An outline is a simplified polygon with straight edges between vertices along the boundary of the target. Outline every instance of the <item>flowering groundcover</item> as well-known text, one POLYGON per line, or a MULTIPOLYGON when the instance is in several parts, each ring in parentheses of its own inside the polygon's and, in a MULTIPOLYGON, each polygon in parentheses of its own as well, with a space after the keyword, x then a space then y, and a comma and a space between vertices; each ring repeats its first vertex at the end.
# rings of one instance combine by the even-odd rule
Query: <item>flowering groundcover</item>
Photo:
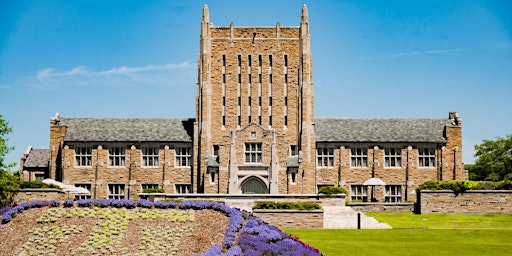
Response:
POLYGON ((13 207, 6 207, 0 208, 0 223, 7 224, 20 213, 30 208, 53 207, 74 207, 75 205, 79 207, 87 207, 94 206, 102 208, 108 207, 132 209, 136 207, 149 209, 153 208, 160 209, 181 209, 204 210, 208 209, 218 211, 229 217, 229 224, 226 228, 222 245, 214 245, 201 255, 207 256, 214 255, 320 255, 318 250, 310 246, 305 244, 298 239, 282 232, 275 227, 248 212, 226 206, 222 204, 211 202, 197 202, 191 201, 179 202, 161 202, 163 201, 152 202, 142 199, 138 201, 126 200, 104 200, 100 199, 94 200, 87 199, 75 201, 67 200, 61 203, 59 200, 25 202, 13 207))

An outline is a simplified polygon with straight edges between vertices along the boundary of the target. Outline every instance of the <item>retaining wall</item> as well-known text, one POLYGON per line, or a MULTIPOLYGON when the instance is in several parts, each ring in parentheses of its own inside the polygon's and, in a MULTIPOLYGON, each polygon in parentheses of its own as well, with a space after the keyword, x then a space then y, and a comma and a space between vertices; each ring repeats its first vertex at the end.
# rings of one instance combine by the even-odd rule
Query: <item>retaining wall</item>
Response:
POLYGON ((419 213, 445 213, 468 214, 504 213, 512 214, 512 191, 508 190, 474 190, 456 194, 450 190, 442 190, 438 191, 428 190, 422 190, 418 195, 419 213))
POLYGON ((259 217, 263 220, 281 229, 322 229, 324 217, 323 210, 312 210, 308 211, 300 210, 264 210, 256 209, 252 211, 254 215, 259 217))
POLYGON ((15 203, 28 202, 36 200, 44 201, 55 200, 61 200, 61 201, 66 199, 66 193, 61 190, 52 188, 47 188, 45 189, 20 189, 16 194, 14 199, 15 203))

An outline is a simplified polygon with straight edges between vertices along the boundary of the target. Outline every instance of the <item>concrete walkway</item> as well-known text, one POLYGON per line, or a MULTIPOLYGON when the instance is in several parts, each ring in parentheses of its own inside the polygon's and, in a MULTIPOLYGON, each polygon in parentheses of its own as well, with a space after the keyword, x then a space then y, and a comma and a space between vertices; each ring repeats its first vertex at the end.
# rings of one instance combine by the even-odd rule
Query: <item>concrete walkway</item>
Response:
MULTIPOLYGON (((357 212, 351 208, 346 206, 323 206, 324 212, 324 223, 323 225, 324 229, 357 229, 357 212)), ((382 223, 378 222, 375 218, 366 216, 364 213, 361 213, 361 229, 391 229, 392 227, 386 223, 382 223)), ((232 199, 228 200, 225 200, 225 203, 231 207, 235 207, 241 209, 252 212, 253 201, 247 200, 241 200, 232 199)))
MULTIPOLYGON (((346 206, 323 206, 324 212, 324 229, 357 229, 357 212, 351 208, 346 206)), ((378 222, 375 218, 366 216, 364 213, 361 213, 361 229, 389 229, 393 228, 389 225, 390 224, 378 222)))

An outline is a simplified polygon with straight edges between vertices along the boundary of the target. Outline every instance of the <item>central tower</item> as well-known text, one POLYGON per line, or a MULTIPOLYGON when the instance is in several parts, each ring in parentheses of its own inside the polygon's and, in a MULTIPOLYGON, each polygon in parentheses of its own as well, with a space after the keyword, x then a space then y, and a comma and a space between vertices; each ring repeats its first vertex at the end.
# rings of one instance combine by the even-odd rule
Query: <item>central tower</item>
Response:
POLYGON ((195 177, 194 188, 195 192, 230 194, 263 194, 316 193, 314 119, 313 112, 314 98, 312 76, 312 61, 310 49, 310 37, 307 6, 303 5, 300 26, 292 27, 283 27, 278 23, 272 27, 238 27, 231 23, 229 27, 216 27, 210 23, 208 6, 203 7, 198 64, 198 81, 196 87, 196 120, 194 134, 195 177))

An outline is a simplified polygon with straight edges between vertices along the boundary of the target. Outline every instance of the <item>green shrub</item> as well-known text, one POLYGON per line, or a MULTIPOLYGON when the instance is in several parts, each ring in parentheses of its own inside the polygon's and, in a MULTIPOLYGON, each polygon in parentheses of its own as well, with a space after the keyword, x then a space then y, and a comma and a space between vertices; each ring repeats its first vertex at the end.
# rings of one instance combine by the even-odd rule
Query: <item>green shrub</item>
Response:
POLYGON ((162 188, 147 188, 143 190, 142 193, 165 193, 164 189, 162 188))
POLYGON ((51 188, 62 189, 58 186, 53 184, 46 184, 39 180, 34 180, 36 181, 21 181, 20 184, 20 189, 31 188, 51 188))
POLYGON ((163 199, 162 202, 170 202, 181 203, 186 201, 182 199, 181 199, 163 199))
POLYGON ((504 180, 506 181, 498 182, 496 188, 498 190, 512 190, 512 181, 508 180, 504 180))
POLYGON ((277 209, 304 210, 315 210, 322 209, 322 208, 318 203, 314 202, 259 202, 252 208, 255 209, 277 209))
POLYGON ((318 193, 319 194, 348 194, 347 192, 344 188, 340 187, 328 186, 323 187, 319 188, 318 193))
POLYGON ((418 186, 416 190, 418 191, 423 190, 453 190, 455 194, 462 193, 468 190, 512 190, 512 181, 488 182, 490 181, 476 181, 454 180, 449 181, 428 181, 418 186))

